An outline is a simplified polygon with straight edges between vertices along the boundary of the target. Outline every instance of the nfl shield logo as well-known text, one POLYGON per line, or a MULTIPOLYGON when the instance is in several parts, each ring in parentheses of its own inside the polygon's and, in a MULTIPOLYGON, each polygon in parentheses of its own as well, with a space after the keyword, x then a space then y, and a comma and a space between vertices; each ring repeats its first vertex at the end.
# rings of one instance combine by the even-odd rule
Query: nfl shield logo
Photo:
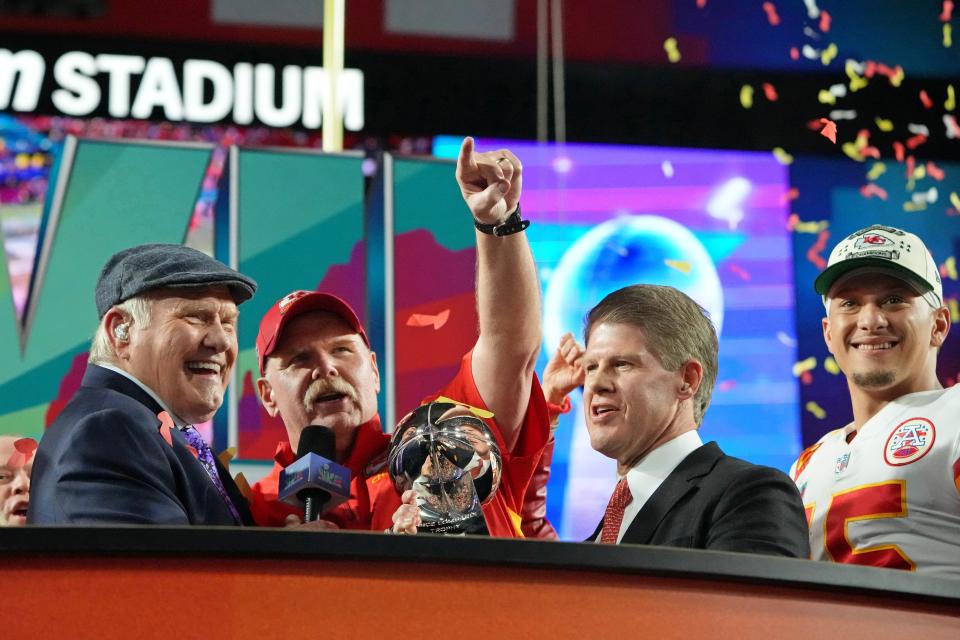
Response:
POLYGON ((837 458, 835 466, 835 476, 838 477, 847 469, 851 457, 851 453, 847 452, 837 458))

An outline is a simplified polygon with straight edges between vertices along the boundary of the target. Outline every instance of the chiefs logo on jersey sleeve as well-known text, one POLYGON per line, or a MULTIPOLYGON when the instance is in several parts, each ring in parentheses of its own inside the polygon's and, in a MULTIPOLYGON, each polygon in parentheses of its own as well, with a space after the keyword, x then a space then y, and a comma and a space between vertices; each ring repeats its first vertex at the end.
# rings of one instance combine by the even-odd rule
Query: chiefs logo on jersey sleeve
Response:
POLYGON ((903 466, 919 460, 931 450, 934 444, 936 433, 934 425, 931 421, 925 418, 915 417, 904 421, 894 428, 887 440, 884 449, 884 459, 887 464, 893 466, 903 466))

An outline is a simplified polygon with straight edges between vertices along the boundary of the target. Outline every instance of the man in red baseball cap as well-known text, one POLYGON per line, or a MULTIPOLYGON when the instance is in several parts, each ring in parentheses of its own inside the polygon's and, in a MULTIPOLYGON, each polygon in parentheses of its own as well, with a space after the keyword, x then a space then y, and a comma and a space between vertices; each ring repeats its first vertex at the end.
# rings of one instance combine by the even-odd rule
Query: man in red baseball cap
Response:
MULTIPOLYGON (((294 291, 274 304, 262 319, 256 345, 262 378, 257 381, 259 395, 268 414, 282 416, 289 439, 279 444, 272 473, 253 486, 249 502, 257 524, 279 527, 304 514, 276 498, 280 470, 294 461, 302 429, 309 424, 321 424, 335 431, 337 462, 351 469, 351 499, 323 516, 325 520, 340 528, 411 533, 416 531, 415 504, 404 504, 385 471, 389 436, 384 433, 377 411, 377 398, 381 385, 377 359, 357 315, 344 300, 322 292, 294 291)), ((465 138, 459 154, 456 175, 461 192, 473 216, 477 242, 477 298, 480 334, 474 348, 464 356, 459 373, 437 395, 480 409, 496 438, 504 461, 500 490, 483 508, 488 532, 493 536, 521 537, 520 518, 523 496, 549 434, 547 408, 534 369, 540 343, 540 292, 533 258, 523 230, 530 224, 519 216, 522 165, 509 150, 475 153, 472 138, 465 138)))

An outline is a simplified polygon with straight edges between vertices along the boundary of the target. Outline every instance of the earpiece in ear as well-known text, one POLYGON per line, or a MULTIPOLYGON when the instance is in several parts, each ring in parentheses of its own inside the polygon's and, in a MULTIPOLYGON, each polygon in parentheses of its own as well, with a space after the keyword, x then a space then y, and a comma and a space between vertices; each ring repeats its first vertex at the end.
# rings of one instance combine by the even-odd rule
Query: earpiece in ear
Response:
POLYGON ((129 325, 127 323, 123 323, 118 325, 114 328, 114 334, 117 340, 126 342, 129 338, 128 329, 129 325))

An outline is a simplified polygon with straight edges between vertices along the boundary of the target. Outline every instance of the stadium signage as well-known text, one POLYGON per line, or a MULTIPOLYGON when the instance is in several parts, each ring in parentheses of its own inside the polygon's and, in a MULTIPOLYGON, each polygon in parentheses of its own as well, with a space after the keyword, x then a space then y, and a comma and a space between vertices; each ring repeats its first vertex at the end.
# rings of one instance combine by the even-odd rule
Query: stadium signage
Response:
MULTIPOLYGON (((62 53, 50 64, 38 51, 0 49, 0 111, 34 112, 42 99, 63 115, 85 117, 105 109, 110 118, 147 120, 159 118, 173 122, 212 123, 227 120, 239 125, 261 124, 273 127, 320 128, 325 116, 324 105, 328 80, 323 67, 241 62, 229 66, 213 60, 187 59, 179 65, 169 58, 105 53, 95 54, 77 50, 62 53)), ((363 73, 357 69, 345 69, 339 81, 339 100, 346 130, 359 131, 364 127, 363 94, 363 73)))

